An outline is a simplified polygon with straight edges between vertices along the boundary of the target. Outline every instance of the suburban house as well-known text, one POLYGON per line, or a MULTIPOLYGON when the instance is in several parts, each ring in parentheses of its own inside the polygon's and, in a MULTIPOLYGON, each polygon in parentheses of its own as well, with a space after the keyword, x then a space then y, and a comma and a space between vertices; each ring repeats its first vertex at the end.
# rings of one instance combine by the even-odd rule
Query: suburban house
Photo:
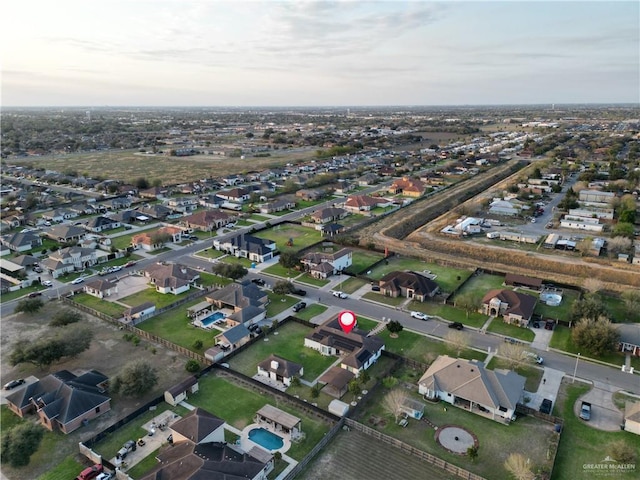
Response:
POLYGON ((137 320, 145 317, 155 312, 156 308, 154 303, 150 302, 145 302, 139 305, 134 306, 126 310, 123 314, 124 318, 129 321, 135 324, 137 320))
POLYGON ((381 294, 392 297, 402 297, 411 298, 423 302, 428 299, 434 297, 440 289, 437 283, 423 274, 409 271, 395 271, 389 273, 380 279, 379 284, 381 294))
POLYGON ((276 243, 268 239, 264 239, 243 233, 222 241, 215 239, 213 245, 217 250, 224 251, 237 257, 247 258, 255 262, 264 262, 275 257, 276 243))
POLYGON ((42 214, 42 218, 48 221, 59 223, 63 222, 64 220, 68 220, 79 216, 78 212, 68 209, 58 209, 51 212, 46 212, 42 214))
POLYGON ((509 423, 514 415, 517 403, 522 399, 526 378, 512 371, 500 369, 492 370, 487 370, 483 362, 476 360, 457 359, 442 354, 431 365, 418 381, 419 393, 430 400, 440 399, 450 404, 505 423, 509 423))
POLYGON ((49 257, 40 262, 41 266, 56 278, 67 273, 77 271, 81 271, 96 264, 97 260, 96 249, 77 247, 74 246, 61 249, 49 254, 49 257))
POLYGON ((198 206, 198 202, 196 198, 182 197, 177 197, 175 198, 171 198, 166 202, 169 209, 175 212, 186 213, 196 210, 198 206))
POLYGON ((67 243, 80 240, 85 237, 86 231, 82 228, 77 226, 71 225, 56 225, 43 232, 44 235, 52 239, 61 243, 67 243))
POLYGON ((83 225, 85 229, 95 233, 99 233, 106 230, 114 229, 120 227, 120 222, 107 217, 101 216, 97 216, 88 220, 86 224, 83 225))
POLYGON ((260 376, 265 377, 276 382, 282 383, 287 387, 291 385, 291 382, 294 377, 301 378, 304 374, 304 369, 302 365, 290 361, 275 355, 271 354, 268 358, 258 364, 257 369, 257 374, 260 376))
POLYGON ((316 223, 325 223, 337 221, 341 219, 346 217, 348 213, 345 209, 337 207, 329 207, 316 210, 311 216, 312 221, 316 223))
POLYGON ((167 216, 171 214, 172 210, 166 206, 157 204, 150 205, 145 205, 139 208, 138 211, 140 216, 154 218, 159 220, 163 220, 167 218, 167 216))
POLYGON ((323 279, 341 272, 352 265, 352 257, 353 253, 351 249, 344 248, 335 253, 315 252, 311 252, 304 255, 301 262, 312 277, 323 279))
POLYGON ((185 232, 180 228, 173 226, 166 226, 158 229, 154 232, 147 231, 133 236, 131 242, 132 246, 135 248, 140 248, 146 251, 152 251, 163 247, 166 242, 179 243, 182 239, 182 234, 185 232))
POLYGON ((218 310, 225 311, 227 324, 231 325, 256 323, 262 320, 266 317, 266 306, 269 302, 268 295, 254 284, 248 281, 240 283, 233 283, 211 293, 205 297, 207 302, 215 306, 218 310))
POLYGON ((241 203, 248 201, 251 193, 248 189, 244 188, 235 188, 225 191, 220 191, 217 195, 230 202, 241 203))
POLYGON ((10 251, 21 252, 32 250, 32 249, 42 245, 42 239, 38 236, 30 232, 18 233, 5 235, 1 237, 1 241, 2 245, 6 246, 10 251))
POLYGON ((503 316, 505 323, 514 324, 520 326, 527 326, 533 314, 537 301, 536 297, 507 289, 495 289, 490 291, 482 298, 482 314, 493 316, 503 316))
POLYGON ((269 214, 280 212, 285 210, 294 209, 296 206, 296 202, 292 200, 282 199, 278 199, 271 202, 261 205, 260 205, 259 209, 260 213, 269 214))
POLYGON ((265 404, 257 413, 256 411, 255 422, 259 425, 266 425, 270 431, 271 430, 278 434, 286 435, 291 440, 295 440, 303 435, 301 428, 301 419, 269 404, 265 404))
POLYGON ((170 426, 170 436, 172 440, 161 448, 156 457, 159 463, 141 477, 141 480, 160 480, 164 479, 181 480, 210 479, 247 480, 267 480, 267 476, 274 468, 273 456, 260 447, 255 446, 245 453, 239 446, 229 444, 225 441, 224 420, 219 418, 200 408, 196 408, 170 426))
POLYGON ((216 345, 222 345, 231 348, 232 350, 240 347, 248 342, 251 338, 251 333, 244 324, 241 323, 216 336, 215 337, 216 345))
POLYGON ((104 298, 109 296, 114 293, 118 293, 117 283, 109 280, 96 279, 88 281, 84 285, 84 291, 89 294, 98 298, 104 298))
POLYGON ((624 426, 624 430, 635 434, 640 436, 640 401, 632 402, 628 401, 625 403, 624 426))
POLYGON ((320 232, 323 237, 332 237, 339 234, 343 232, 345 227, 343 225, 336 223, 329 223, 320 225, 320 232))
POLYGON ((195 270, 185 266, 177 264, 163 264, 155 263, 143 270, 143 274, 150 279, 150 283, 154 285, 157 292, 165 294, 170 293, 176 295, 188 291, 193 284, 200 278, 200 274, 195 270))
POLYGON ((226 225, 235 218, 225 212, 218 210, 207 210, 194 213, 181 219, 179 223, 187 228, 207 232, 213 231, 226 225))
POLYGON ((490 203, 488 212, 491 214, 505 216, 516 216, 521 213, 522 207, 520 203, 514 200, 500 199, 495 199, 490 203))
POLYGON ((387 206, 393 203, 381 197, 374 197, 367 195, 350 195, 344 203, 344 208, 348 211, 355 213, 367 212, 380 206, 387 206))
POLYGON ((110 407, 110 398, 105 395, 108 378, 96 370, 91 370, 79 376, 72 373, 67 370, 62 370, 49 375, 10 394, 6 398, 9 409, 21 417, 32 412, 36 413, 44 427, 52 431, 60 431, 66 434, 70 433, 82 426, 83 422, 91 420, 109 411, 110 407))
POLYGON ((141 198, 152 199, 160 198, 167 194, 167 189, 162 187, 158 186, 143 190, 140 190, 138 194, 141 198))
POLYGON ((425 186, 423 182, 417 179, 414 179, 407 177, 400 178, 402 179, 395 180, 389 188, 389 192, 396 194, 400 194, 406 196, 415 197, 419 197, 423 194, 425 190, 425 186))
POLYGON ((327 195, 326 191, 319 189, 301 189, 296 191, 295 196, 303 200, 312 201, 319 200, 327 195))
POLYGON ((513 274, 507 273, 505 276, 505 285, 509 286, 520 287, 524 287, 535 290, 542 290, 543 284, 543 280, 538 278, 530 277, 523 275, 513 274))
POLYGON ((173 406, 177 406, 180 402, 188 400, 188 394, 196 393, 199 389, 198 379, 194 376, 190 376, 185 380, 173 386, 164 392, 164 401, 173 406))
POLYGON ((376 362, 384 348, 384 343, 380 337, 374 336, 368 337, 366 332, 355 327, 348 335, 341 329, 337 317, 319 326, 311 333, 305 337, 304 346, 318 351, 325 356, 329 355, 342 357, 340 367, 349 371, 357 376, 376 362))

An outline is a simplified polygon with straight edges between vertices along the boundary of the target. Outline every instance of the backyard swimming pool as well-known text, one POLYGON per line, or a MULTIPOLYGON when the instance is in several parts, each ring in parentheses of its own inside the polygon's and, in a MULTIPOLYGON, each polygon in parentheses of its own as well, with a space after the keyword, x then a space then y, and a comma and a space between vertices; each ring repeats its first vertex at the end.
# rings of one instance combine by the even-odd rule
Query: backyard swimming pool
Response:
POLYGON ((258 444, 271 451, 279 449, 283 447, 284 443, 282 438, 275 434, 263 428, 255 428, 250 430, 248 436, 250 440, 258 444))
POLYGON ((204 327, 208 327, 219 320, 226 317, 225 316, 224 314, 218 311, 217 311, 213 313, 213 314, 206 318, 201 320, 202 326, 204 327))
POLYGON ((544 292, 540 294, 540 300, 546 304, 550 306, 559 306, 562 300, 562 295, 561 295, 557 293, 548 292, 544 292))

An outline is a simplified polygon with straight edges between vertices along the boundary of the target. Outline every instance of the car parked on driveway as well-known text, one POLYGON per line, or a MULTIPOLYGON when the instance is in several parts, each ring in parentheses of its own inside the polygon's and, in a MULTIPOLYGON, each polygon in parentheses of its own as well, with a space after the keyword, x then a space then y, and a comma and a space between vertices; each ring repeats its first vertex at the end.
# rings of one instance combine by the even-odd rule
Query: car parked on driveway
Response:
POLYGON ((293 306, 293 311, 296 312, 297 312, 303 309, 307 306, 306 302, 300 302, 293 306))
POLYGON ((267 283, 262 279, 258 278, 255 278, 251 280, 251 282, 259 286, 263 286, 267 283))
POLYGON ((54 284, 50 281, 48 280, 44 280, 40 283, 44 286, 47 287, 52 287, 53 285, 54 284))
POLYGON ((71 283, 75 285, 84 282, 84 277, 79 277, 75 279, 71 282, 71 283))
POLYGON ((76 478, 76 480, 90 480, 96 478, 99 474, 103 472, 103 466, 100 464, 96 464, 83 470, 76 478))
POLYGON ((552 408, 552 401, 549 399, 544 399, 539 409, 540 412, 543 413, 547 414, 551 414, 552 408))

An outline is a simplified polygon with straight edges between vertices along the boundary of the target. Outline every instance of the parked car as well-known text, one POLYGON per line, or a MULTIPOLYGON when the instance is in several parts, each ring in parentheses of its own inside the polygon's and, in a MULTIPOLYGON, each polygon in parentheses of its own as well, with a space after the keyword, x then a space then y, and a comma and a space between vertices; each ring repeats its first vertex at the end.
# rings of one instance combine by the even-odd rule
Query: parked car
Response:
POLYGON ((371 285, 371 290, 374 291, 379 291, 381 290, 379 285, 371 285))
POLYGON ((544 399, 539 409, 540 413, 550 414, 552 409, 552 401, 548 399, 544 399))
POLYGON ((553 330, 555 322, 551 320, 547 320, 545 323, 545 327, 543 327, 547 330, 553 330))
POLYGON ((113 478, 114 478, 112 473, 107 472, 103 472, 98 475, 95 480, 110 480, 113 478))
POLYGON ((76 480, 90 480, 96 478, 99 474, 103 472, 103 466, 100 464, 96 464, 83 470, 76 478, 76 480))
POLYGON ((130 261, 123 266, 126 268, 131 267, 135 265, 136 265, 137 262, 133 261, 130 261))
POLYGON ((591 403, 583 401, 581 405, 581 408, 579 417, 583 420, 588 421, 590 420, 591 412, 591 403))
POLYGON ((267 283, 262 279, 259 278, 255 278, 250 281, 255 284, 261 286, 263 286, 267 283))
POLYGON ((123 446, 117 453, 116 457, 122 459, 126 458, 127 454, 131 452, 136 450, 137 446, 135 441, 133 440, 128 440, 123 446))
POLYGON ((75 285, 84 282, 84 277, 79 277, 75 279, 71 282, 71 283, 75 285))
POLYGON ((348 298, 348 295, 345 293, 341 291, 333 291, 331 292, 333 296, 339 298, 344 299, 348 298))
POLYGON ((412 311, 410 314, 412 318, 414 318, 422 320, 428 320, 430 317, 427 315, 421 312, 416 311, 412 311))
POLYGON ((6 390, 10 390, 15 388, 25 383, 25 379, 17 379, 9 382, 4 385, 4 389, 6 390))
POLYGON ((41 282, 42 285, 48 287, 52 287, 53 285, 53 283, 52 282, 48 280, 45 280, 41 282))
POLYGON ((542 357, 533 352, 526 352, 527 357, 531 358, 535 363, 539 364, 543 364, 544 361, 542 357))
POLYGON ((307 306, 306 302, 300 302, 293 306, 293 311, 296 312, 297 312, 303 309, 307 306))
POLYGON ((464 327, 462 323, 460 322, 454 322, 449 324, 448 328, 456 329, 458 330, 462 330, 464 327))
POLYGON ((42 293, 38 291, 34 292, 32 292, 28 294, 28 298, 34 298, 42 295, 42 293))
POLYGON ((304 290, 296 288, 290 292, 295 295, 302 296, 306 296, 307 292, 304 290))

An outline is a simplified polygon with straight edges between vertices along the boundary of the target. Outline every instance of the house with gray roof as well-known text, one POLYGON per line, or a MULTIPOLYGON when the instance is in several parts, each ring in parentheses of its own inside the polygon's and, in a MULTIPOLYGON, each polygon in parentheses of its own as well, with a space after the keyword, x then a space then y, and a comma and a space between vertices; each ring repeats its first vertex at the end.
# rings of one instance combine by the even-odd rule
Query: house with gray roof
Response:
POLYGON ((281 357, 271 354, 268 358, 259 363, 257 367, 257 374, 260 376, 265 377, 271 380, 282 383, 286 386, 290 386, 294 377, 302 377, 304 374, 304 369, 302 365, 285 359, 281 357))
POLYGON ((56 225, 44 231, 43 234, 48 237, 52 239, 61 243, 67 243, 80 240, 85 237, 87 232, 82 228, 72 225, 56 225))
POLYGON ((266 306, 269 301, 267 294, 254 284, 246 280, 240 283, 232 283, 206 296, 206 301, 214 305, 221 310, 228 310, 230 311, 226 318, 227 325, 248 324, 256 323, 266 318, 266 306))
POLYGON ((432 400, 439 399, 456 406, 507 424, 512 420, 517 405, 520 401, 524 393, 525 377, 509 370, 500 369, 492 370, 486 369, 483 362, 476 360, 469 360, 440 355, 431 365, 418 381, 419 393, 432 400))
POLYGON ((217 344, 227 345, 233 349, 239 348, 250 340, 251 334, 247 327, 241 323, 214 337, 217 344))
POLYGON ((83 225, 86 230, 96 233, 102 232, 106 230, 114 229, 120 227, 120 222, 104 216, 97 216, 92 218, 91 218, 83 225))
POLYGON ((118 292, 117 282, 112 282, 111 280, 97 279, 86 282, 83 287, 83 290, 87 293, 98 298, 104 298, 118 292))
POLYGON ((165 294, 170 293, 177 295, 184 292, 188 291, 193 284, 200 278, 199 272, 183 265, 175 264, 168 264, 156 263, 149 266, 143 270, 143 274, 150 279, 150 283, 155 286, 157 292, 165 294))
POLYGON ((276 243, 271 240, 261 238, 243 233, 237 235, 222 241, 217 239, 212 243, 215 249, 226 252, 240 258, 247 258, 252 261, 257 262, 264 262, 274 258, 276 250, 276 243))
POLYGON ((10 250, 12 251, 19 252, 29 251, 42 245, 42 239, 38 236, 30 232, 23 233, 17 233, 0 236, 0 242, 10 250))
POLYGON ((60 431, 66 434, 70 433, 82 426, 83 422, 91 420, 109 411, 110 407, 110 399, 105 393, 109 378, 94 369, 78 376, 65 369, 49 375, 10 394, 6 398, 9 409, 22 418, 29 413, 36 413, 44 427, 52 431, 60 431))
POLYGON ((81 271, 96 264, 97 260, 96 250, 91 248, 86 248, 74 246, 61 249, 54 252, 50 253, 48 258, 40 262, 42 267, 50 273, 55 279, 62 275, 76 271, 81 271))

